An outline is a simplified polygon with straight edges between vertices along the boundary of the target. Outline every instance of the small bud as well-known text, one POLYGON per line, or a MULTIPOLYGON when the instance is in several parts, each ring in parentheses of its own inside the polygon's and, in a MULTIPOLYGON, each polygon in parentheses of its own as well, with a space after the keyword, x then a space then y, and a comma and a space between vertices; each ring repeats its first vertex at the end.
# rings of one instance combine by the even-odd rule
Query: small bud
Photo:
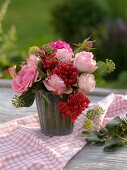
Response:
POLYGON ((88 48, 92 48, 93 46, 93 41, 85 41, 82 43, 86 44, 87 49, 88 48))
POLYGON ((112 60, 106 59, 107 69, 107 73, 111 73, 112 72, 115 70, 115 64, 112 60))
POLYGON ((29 48, 29 55, 36 54, 34 55, 38 55, 39 48, 37 46, 33 46, 29 48))
POLYGON ((100 107, 97 108, 88 110, 86 114, 86 116, 88 119, 92 119, 96 118, 96 116, 104 114, 104 110, 100 107))
POLYGON ((87 130, 89 131, 92 130, 94 125, 92 120, 90 119, 88 119, 84 121, 83 127, 87 130))
POLYGON ((12 100, 12 104, 17 108, 22 107, 24 107, 25 104, 23 99, 16 95, 15 95, 12 100))
POLYGON ((48 54, 52 54, 54 51, 52 47, 50 45, 46 44, 44 45, 40 48, 41 51, 47 53, 48 54))

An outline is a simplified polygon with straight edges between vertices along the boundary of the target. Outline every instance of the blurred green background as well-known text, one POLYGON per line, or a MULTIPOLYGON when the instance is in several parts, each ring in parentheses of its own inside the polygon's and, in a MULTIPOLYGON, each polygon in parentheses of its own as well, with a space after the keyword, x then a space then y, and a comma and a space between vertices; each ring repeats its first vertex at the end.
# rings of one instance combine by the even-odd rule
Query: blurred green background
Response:
POLYGON ((10 4, 8 0, 0 0, 0 8, 1 6, 0 18, 0 78, 10 78, 7 72, 7 68, 13 65, 17 62, 21 61, 27 56, 27 52, 30 46, 37 45, 35 46, 40 46, 45 43, 59 39, 64 40, 71 44, 72 48, 74 48, 73 44, 81 42, 87 37, 91 36, 91 40, 97 40, 95 44, 96 49, 94 53, 96 57, 96 60, 104 60, 107 58, 111 58, 115 62, 116 66, 116 70, 111 75, 100 80, 97 85, 103 87, 123 88, 127 88, 127 9, 126 11, 127 4, 127 0, 46 0, 10 0, 10 4))

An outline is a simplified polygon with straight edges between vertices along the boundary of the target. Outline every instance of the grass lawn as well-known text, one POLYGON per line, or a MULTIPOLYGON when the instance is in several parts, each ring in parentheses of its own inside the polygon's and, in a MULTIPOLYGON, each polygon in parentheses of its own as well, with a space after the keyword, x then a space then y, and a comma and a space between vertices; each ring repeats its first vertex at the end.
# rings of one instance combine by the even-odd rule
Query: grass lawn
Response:
MULTIPOLYGON (((4 22, 4 26, 5 30, 9 28, 11 25, 15 25, 16 27, 18 40, 17 43, 17 49, 20 50, 28 50, 28 47, 34 45, 40 45, 47 42, 55 40, 59 38, 54 32, 51 22, 51 10, 55 5, 55 4, 60 1, 56 0, 11 0, 4 22)), ((5 1, 3 0, 1 0, 0 3, 0 4, 5 1)))

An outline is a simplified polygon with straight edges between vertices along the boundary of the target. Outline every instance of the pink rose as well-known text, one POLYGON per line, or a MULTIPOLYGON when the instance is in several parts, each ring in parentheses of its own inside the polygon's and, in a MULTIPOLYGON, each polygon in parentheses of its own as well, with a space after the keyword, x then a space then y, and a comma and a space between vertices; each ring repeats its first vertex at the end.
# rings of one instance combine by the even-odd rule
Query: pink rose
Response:
POLYGON ((84 52, 77 53, 75 56, 74 63, 74 67, 77 68, 78 71, 80 72, 84 72, 91 73, 95 71, 97 67, 96 66, 96 61, 92 58, 94 57, 92 53, 91 52, 87 52, 83 51, 84 52))
POLYGON ((73 56, 73 52, 72 49, 71 49, 69 44, 63 41, 59 40, 55 41, 57 42, 53 42, 49 43, 50 47, 51 45, 55 51, 58 49, 63 49, 64 48, 68 50, 68 52, 72 54, 73 56))
POLYGON ((68 50, 64 48, 62 49, 57 49, 57 51, 55 57, 58 59, 59 63, 71 63, 73 59, 72 58, 72 54, 68 52, 68 50))
POLYGON ((37 58, 33 55, 27 60, 27 64, 22 67, 20 71, 16 74, 12 81, 12 88, 16 93, 20 94, 26 91, 27 91, 28 87, 29 87, 33 84, 32 83, 36 81, 39 74, 38 70, 37 69, 37 58))
POLYGON ((52 93, 59 95, 65 92, 66 90, 66 86, 64 82, 57 74, 54 74, 44 80, 43 82, 45 86, 47 89, 47 90, 52 91, 52 93))
POLYGON ((38 62, 38 57, 37 56, 33 54, 34 55, 29 55, 31 56, 27 59, 27 63, 30 67, 30 65, 37 68, 38 62))
POLYGON ((14 66, 9 68, 8 67, 8 71, 10 75, 14 78, 16 75, 16 70, 15 72, 16 66, 14 66))
POLYGON ((96 83, 94 76, 95 75, 89 74, 84 74, 86 73, 82 74, 78 77, 78 83, 79 89, 83 92, 90 92, 94 90, 96 83))

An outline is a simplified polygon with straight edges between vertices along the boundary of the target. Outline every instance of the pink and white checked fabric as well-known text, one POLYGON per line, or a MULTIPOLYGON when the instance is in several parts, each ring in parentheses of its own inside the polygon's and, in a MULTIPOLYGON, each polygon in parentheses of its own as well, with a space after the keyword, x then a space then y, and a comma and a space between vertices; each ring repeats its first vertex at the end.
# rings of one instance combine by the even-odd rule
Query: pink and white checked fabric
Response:
MULTIPOLYGON (((86 141, 82 138, 80 134, 82 130, 82 125, 85 118, 85 112, 83 112, 75 124, 74 131, 71 135, 59 137, 49 137, 41 134, 39 125, 38 116, 32 116, 26 117, 16 120, 11 121, 0 125, 0 170, 20 170, 18 169, 27 170, 62 170, 70 159, 86 145, 86 141)), ((101 101, 95 104, 93 104, 89 107, 96 107, 100 106, 105 109, 105 113, 103 117, 104 123, 108 121, 114 117, 118 115, 124 117, 127 112, 127 96, 121 95, 117 95, 111 94, 101 101)))

